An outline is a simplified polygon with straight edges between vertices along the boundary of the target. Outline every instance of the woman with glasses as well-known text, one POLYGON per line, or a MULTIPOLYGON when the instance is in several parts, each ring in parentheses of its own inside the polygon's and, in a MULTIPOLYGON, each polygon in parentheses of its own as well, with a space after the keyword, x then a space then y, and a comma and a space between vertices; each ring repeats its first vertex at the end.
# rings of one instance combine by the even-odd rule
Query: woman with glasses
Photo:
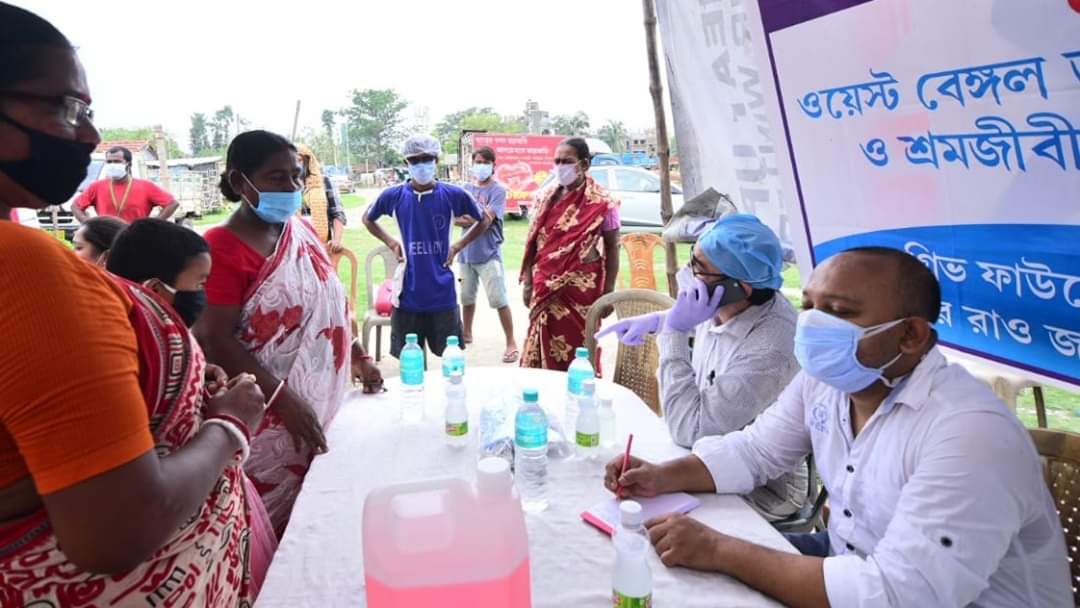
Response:
POLYGON ((582 138, 569 138, 557 147, 554 162, 557 182, 537 195, 538 207, 528 235, 520 279, 524 285, 523 301, 530 310, 530 322, 521 361, 522 366, 566 371, 574 358, 576 349, 585 343, 585 319, 590 306, 603 295, 613 291, 619 266, 618 246, 619 218, 619 202, 588 175, 591 157, 587 143, 582 138))
MULTIPOLYGON (((44 232, 0 220, 0 406, 0 606, 251 606, 260 572, 253 572, 250 516, 241 464, 249 449, 248 433, 260 423, 266 403, 254 380, 241 376, 231 380, 210 370, 180 318, 143 287, 109 275, 77 258, 44 232), (93 302, 93 314, 74 304, 93 302)), ((12 207, 36 209, 68 200, 82 180, 99 136, 91 121, 87 81, 74 48, 55 27, 30 12, 0 2, 0 218, 7 218, 12 207)))

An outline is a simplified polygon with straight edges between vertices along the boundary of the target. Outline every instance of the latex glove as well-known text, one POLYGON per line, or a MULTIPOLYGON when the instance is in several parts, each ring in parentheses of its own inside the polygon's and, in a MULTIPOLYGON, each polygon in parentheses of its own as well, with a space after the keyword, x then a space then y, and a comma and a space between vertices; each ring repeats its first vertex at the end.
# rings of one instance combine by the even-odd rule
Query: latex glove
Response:
POLYGON ((678 294, 675 305, 666 313, 666 330, 681 332, 689 332, 701 323, 710 319, 714 316, 724 295, 724 287, 717 286, 710 299, 707 285, 699 279, 694 277, 688 289, 682 290, 678 294))
POLYGON ((630 346, 639 346, 644 344, 646 337, 659 331, 663 323, 664 313, 656 312, 625 319, 612 324, 594 335, 597 340, 604 336, 614 334, 621 343, 630 346))

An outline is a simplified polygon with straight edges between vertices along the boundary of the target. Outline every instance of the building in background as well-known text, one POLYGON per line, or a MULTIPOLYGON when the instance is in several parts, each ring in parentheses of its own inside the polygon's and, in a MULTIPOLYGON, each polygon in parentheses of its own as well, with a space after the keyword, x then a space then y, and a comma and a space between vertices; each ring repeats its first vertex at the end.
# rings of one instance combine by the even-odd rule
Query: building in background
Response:
POLYGON ((526 125, 526 131, 530 134, 542 134, 546 135, 551 134, 551 122, 549 112, 541 110, 539 102, 529 99, 526 103, 524 114, 526 125))
POLYGON ((651 157, 657 155, 657 138, 655 128, 651 128, 643 131, 636 131, 629 134, 626 140, 625 151, 632 153, 641 153, 651 157))

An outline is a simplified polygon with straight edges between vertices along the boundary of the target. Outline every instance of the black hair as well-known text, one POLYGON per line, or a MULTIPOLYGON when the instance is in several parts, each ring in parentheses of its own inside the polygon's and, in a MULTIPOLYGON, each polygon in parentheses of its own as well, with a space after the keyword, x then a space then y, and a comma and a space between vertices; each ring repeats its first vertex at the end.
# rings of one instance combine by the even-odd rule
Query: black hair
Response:
POLYGON ((126 222, 116 217, 108 216, 96 216, 87 220, 82 227, 82 237, 89 243, 101 252, 109 251, 118 235, 128 226, 126 222))
POLYGON ((496 157, 495 153, 493 149, 487 146, 482 146, 484 147, 479 148, 473 152, 473 160, 477 156, 479 156, 490 163, 494 165, 496 161, 496 157))
POLYGON ((113 243, 106 266, 108 271, 134 282, 141 283, 155 277, 172 286, 179 274, 183 272, 194 256, 211 252, 208 243, 197 233, 172 222, 155 218, 138 219, 122 231, 113 243))
POLYGON ((228 177, 231 171, 235 170, 248 175, 263 165, 272 156, 284 150, 297 151, 296 147, 286 138, 277 134, 263 130, 254 130, 237 135, 229 145, 226 158, 226 170, 222 173, 219 187, 222 194, 230 202, 239 202, 242 197, 229 185, 228 177))
POLYGON ((121 153, 123 157, 126 164, 131 164, 133 159, 132 152, 128 148, 121 146, 114 146, 107 150, 107 154, 121 153))
POLYGON ((572 137, 562 141, 559 145, 561 146, 565 145, 573 148, 579 160, 585 161, 591 165, 591 160, 592 156, 587 143, 585 139, 580 137, 572 137))
POLYGON ((856 253, 881 257, 895 262, 897 273, 897 301, 902 308, 899 312, 906 317, 916 317, 923 318, 931 324, 936 323, 940 315, 941 301, 941 292, 938 280, 928 268, 914 256, 902 250, 878 246, 864 246, 845 250, 841 253, 856 253))
POLYGON ((0 1, 0 89, 6 89, 16 84, 36 78, 44 68, 37 53, 43 47, 73 50, 71 43, 57 28, 41 17, 24 9, 0 1))

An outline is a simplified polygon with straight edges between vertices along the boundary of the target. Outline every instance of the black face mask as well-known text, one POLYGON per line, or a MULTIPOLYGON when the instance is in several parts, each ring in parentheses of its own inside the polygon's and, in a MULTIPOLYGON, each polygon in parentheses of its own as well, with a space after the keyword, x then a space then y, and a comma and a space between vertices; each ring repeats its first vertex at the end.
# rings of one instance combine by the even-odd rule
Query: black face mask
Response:
POLYGON ((0 170, 19 185, 46 203, 52 205, 63 204, 74 194, 86 175, 94 145, 60 138, 28 128, 1 114, 0 118, 26 135, 29 139, 30 154, 26 159, 14 161, 0 161, 0 170))
POLYGON ((207 305, 207 297, 205 291, 201 290, 193 290, 189 291, 181 290, 177 290, 174 294, 173 308, 177 312, 188 327, 192 327, 205 309, 207 305))
POLYGON ((711 299, 717 287, 723 286, 724 290, 724 294, 720 300, 719 308, 748 298, 740 283, 735 278, 727 277, 716 283, 709 283, 706 285, 708 294, 711 299))

